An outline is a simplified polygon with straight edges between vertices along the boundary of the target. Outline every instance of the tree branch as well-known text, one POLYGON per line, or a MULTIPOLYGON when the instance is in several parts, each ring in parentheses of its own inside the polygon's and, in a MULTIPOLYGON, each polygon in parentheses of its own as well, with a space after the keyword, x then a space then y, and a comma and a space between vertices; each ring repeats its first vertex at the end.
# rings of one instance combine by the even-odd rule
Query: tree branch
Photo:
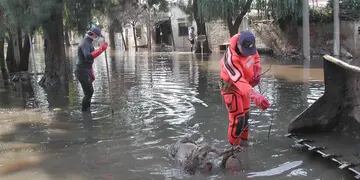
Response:
POLYGON ((239 23, 236 21, 240 21, 241 24, 242 19, 250 9, 251 7, 251 3, 252 5, 253 0, 247 0, 247 1, 243 7, 241 12, 237 17, 234 24, 239 23))

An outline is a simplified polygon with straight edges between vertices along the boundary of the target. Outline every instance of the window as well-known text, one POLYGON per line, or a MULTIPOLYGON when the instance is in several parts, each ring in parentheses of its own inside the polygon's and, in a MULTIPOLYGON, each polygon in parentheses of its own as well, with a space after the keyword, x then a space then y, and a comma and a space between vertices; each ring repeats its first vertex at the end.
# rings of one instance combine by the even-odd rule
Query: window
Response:
POLYGON ((141 39, 142 35, 142 31, 141 27, 136 27, 135 32, 136 30, 136 37, 139 39, 141 39))
POLYGON ((188 36, 188 28, 186 23, 178 23, 179 31, 179 36, 188 36))

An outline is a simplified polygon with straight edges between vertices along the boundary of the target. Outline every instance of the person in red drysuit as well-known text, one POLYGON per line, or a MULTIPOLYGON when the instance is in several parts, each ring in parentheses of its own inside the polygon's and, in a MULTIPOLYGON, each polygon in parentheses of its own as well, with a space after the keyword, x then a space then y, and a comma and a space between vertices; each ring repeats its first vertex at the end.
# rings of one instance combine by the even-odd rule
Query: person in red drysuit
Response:
POLYGON ((244 31, 231 37, 229 47, 228 47, 224 56, 221 60, 221 70, 220 75, 221 79, 220 83, 221 93, 228 111, 229 124, 228 125, 228 140, 231 145, 239 145, 242 140, 248 140, 248 121, 249 117, 250 101, 254 102, 256 106, 265 111, 270 105, 269 101, 262 95, 253 89, 260 81, 261 67, 260 58, 255 45, 255 36, 250 31, 244 31))

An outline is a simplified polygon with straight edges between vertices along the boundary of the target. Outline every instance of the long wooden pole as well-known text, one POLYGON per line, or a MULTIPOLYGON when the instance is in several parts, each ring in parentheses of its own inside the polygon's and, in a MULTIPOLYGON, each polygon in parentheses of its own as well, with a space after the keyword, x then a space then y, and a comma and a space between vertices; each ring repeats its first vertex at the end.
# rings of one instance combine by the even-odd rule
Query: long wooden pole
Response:
POLYGON ((111 102, 110 106, 111 106, 112 115, 114 114, 113 103, 112 97, 111 84, 109 71, 108 64, 107 52, 105 49, 105 57, 106 67, 107 73, 107 77, 109 88, 110 104, 111 102))

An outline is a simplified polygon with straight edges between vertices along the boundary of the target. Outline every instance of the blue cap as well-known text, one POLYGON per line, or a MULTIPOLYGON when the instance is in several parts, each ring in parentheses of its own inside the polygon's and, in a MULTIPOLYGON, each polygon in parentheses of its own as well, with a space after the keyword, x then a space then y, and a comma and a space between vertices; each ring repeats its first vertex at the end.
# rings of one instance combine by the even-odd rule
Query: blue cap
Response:
POLYGON ((101 29, 95 26, 93 26, 90 30, 90 32, 92 32, 96 34, 97 36, 102 37, 101 30, 101 29))
POLYGON ((238 41, 238 48, 241 48, 242 55, 244 56, 248 56, 256 54, 257 51, 255 43, 255 38, 254 34, 249 31, 242 31, 244 32, 240 32, 240 35, 238 41))

